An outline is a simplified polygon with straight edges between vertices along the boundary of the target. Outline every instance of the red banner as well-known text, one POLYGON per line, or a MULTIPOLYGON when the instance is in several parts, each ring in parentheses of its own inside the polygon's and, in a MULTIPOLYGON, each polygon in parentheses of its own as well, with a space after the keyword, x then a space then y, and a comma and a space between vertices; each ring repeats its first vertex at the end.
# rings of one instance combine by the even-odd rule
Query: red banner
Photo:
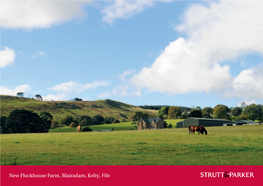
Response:
POLYGON ((61 185, 65 186, 70 185, 70 186, 79 184, 82 185, 97 185, 95 186, 104 185, 123 185, 127 186, 132 185, 159 185, 157 186, 166 185, 205 185, 214 186, 221 185, 219 186, 232 185, 263 185, 263 166, 1 166, 1 186, 25 185, 30 186, 44 186, 61 185))

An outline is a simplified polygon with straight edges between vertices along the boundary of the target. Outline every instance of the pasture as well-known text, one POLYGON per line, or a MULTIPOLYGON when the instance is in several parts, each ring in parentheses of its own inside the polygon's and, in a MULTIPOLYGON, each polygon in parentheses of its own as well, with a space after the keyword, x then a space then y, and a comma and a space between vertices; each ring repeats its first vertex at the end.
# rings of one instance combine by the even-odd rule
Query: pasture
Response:
POLYGON ((187 128, 136 131, 136 130, 101 132, 65 132, 57 133, 53 132, 42 134, 1 134, 1 165, 8 165, 12 164, 23 165, 263 165, 263 125, 257 125, 253 126, 212 127, 207 127, 208 135, 189 135, 187 128))
MULTIPOLYGON (((98 130, 109 129, 113 129, 114 131, 121 130, 137 130, 136 126, 138 125, 134 124, 130 124, 133 122, 125 122, 121 123, 109 124, 97 125, 93 125, 89 126, 92 130, 96 131, 98 130)), ((54 129, 50 129, 49 133, 50 132, 76 132, 76 127, 71 128, 67 126, 65 127, 63 127, 54 129)), ((184 120, 182 119, 170 119, 168 120, 164 120, 168 123, 166 124, 172 124, 172 128, 175 128, 177 123, 178 122, 184 120)), ((83 128, 86 126, 82 127, 83 128)))

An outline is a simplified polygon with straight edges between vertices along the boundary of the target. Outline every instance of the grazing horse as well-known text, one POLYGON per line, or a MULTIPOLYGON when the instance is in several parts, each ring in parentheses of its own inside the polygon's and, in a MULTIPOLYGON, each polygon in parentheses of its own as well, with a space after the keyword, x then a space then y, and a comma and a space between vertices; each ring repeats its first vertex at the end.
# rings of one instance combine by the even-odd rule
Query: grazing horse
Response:
POLYGON ((195 134, 195 131, 199 132, 198 133, 198 134, 202 133, 201 134, 205 133, 207 136, 207 129, 206 131, 205 127, 201 126, 189 126, 189 135, 190 133, 195 134))
POLYGON ((81 128, 80 124, 77 128, 77 129, 80 134, 81 130, 81 128))

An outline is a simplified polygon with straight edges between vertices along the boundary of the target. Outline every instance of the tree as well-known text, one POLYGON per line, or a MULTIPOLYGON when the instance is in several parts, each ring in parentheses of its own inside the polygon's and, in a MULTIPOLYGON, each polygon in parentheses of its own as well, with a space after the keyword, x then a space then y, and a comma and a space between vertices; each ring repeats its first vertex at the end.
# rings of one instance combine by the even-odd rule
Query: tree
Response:
POLYGON ((166 107, 162 107, 158 112, 157 117, 158 118, 164 119, 166 117, 167 119, 169 108, 168 106, 164 106, 166 107))
POLYGON ((51 127, 49 128, 54 129, 59 127, 59 122, 58 121, 52 120, 51 127))
POLYGON ((72 116, 67 115, 64 119, 62 119, 61 123, 67 125, 68 127, 71 123, 72 122, 74 121, 74 117, 72 116))
POLYGON ((116 121, 115 119, 113 123, 120 123, 120 122, 117 118, 116 121))
POLYGON ((182 112, 180 107, 171 106, 170 108, 169 106, 168 114, 168 118, 171 119, 175 119, 179 116, 180 116, 182 112))
POLYGON ((51 127, 52 119, 53 121, 53 117, 50 113, 43 111, 45 112, 41 112, 40 115, 40 117, 43 121, 42 129, 44 132, 48 132, 51 127))
POLYGON ((6 133, 7 129, 6 124, 7 116, 1 116, 1 122, 0 129, 0 133, 6 133))
POLYGON ((11 112, 6 121, 6 129, 7 127, 6 133, 20 133, 45 132, 47 132, 43 130, 43 121, 39 116, 39 115, 31 111, 30 111, 23 109, 16 109, 11 112))
POLYGON ((230 110, 227 106, 223 105, 217 105, 213 110, 213 117, 217 119, 230 119, 229 112, 230 110))
POLYGON ((80 98, 76 98, 78 97, 74 98, 74 101, 84 101, 80 98))
POLYGON ((232 116, 240 116, 242 112, 242 108, 240 107, 236 107, 232 109, 231 110, 230 112, 232 116))
POLYGON ((202 116, 202 112, 200 110, 194 109, 189 113, 190 114, 187 116, 191 117, 196 117, 201 118, 202 116))
POLYGON ((76 127, 79 125, 75 122, 70 122, 72 123, 68 126, 71 128, 76 127))
POLYGON ((114 122, 115 118, 113 117, 106 117, 105 119, 105 123, 108 124, 110 124, 114 122))
POLYGON ((85 118, 78 124, 82 126, 87 126, 92 125, 92 118, 88 117, 90 118, 85 118))
POLYGON ((18 91, 17 96, 22 97, 24 96, 24 93, 23 92, 19 92, 18 91))
POLYGON ((262 106, 260 105, 253 104, 246 106, 242 114, 246 115, 248 119, 253 120, 253 121, 257 119, 261 121, 262 121, 262 106))
POLYGON ((40 94, 36 94, 35 97, 37 100, 43 101, 43 99, 41 95, 40 94))
POLYGON ((98 114, 92 118, 93 124, 97 125, 98 124, 102 124, 104 122, 104 118, 100 115, 98 114))
POLYGON ((207 118, 212 118, 213 110, 213 108, 209 107, 205 107, 204 109, 203 107, 202 113, 202 117, 207 118))

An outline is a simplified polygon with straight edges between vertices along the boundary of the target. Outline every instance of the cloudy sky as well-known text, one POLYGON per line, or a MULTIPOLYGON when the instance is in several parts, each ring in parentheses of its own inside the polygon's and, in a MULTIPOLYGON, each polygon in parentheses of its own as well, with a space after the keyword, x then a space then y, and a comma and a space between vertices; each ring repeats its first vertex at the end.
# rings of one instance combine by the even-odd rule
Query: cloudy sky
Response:
POLYGON ((244 0, 210 1, 142 0, 84 0, 80 1, 72 0, 21 0, 17 1, 9 0, 2 0, 0 6, 1 39, 0 54, 1 85, 0 90, 1 94, 14 95, 18 92, 24 92, 26 98, 39 94, 46 100, 69 100, 77 97, 86 100, 111 99, 135 105, 167 105, 213 107, 218 104, 224 104, 230 106, 238 106, 241 102, 263 104, 263 0, 248 1, 244 0))

